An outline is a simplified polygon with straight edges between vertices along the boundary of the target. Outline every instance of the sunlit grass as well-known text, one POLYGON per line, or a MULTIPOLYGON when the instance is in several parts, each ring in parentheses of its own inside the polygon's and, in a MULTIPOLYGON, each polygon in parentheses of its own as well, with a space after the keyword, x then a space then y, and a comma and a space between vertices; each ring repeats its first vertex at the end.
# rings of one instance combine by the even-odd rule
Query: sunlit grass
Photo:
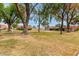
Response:
POLYGON ((31 35, 39 39, 36 40, 46 40, 50 41, 51 39, 51 41, 55 40, 59 40, 71 43, 75 44, 79 44, 79 36, 78 38, 79 32, 75 32, 67 33, 63 33, 63 35, 61 35, 57 32, 56 31, 52 32, 43 32, 37 33, 39 32, 34 32, 30 33, 33 34, 31 35))

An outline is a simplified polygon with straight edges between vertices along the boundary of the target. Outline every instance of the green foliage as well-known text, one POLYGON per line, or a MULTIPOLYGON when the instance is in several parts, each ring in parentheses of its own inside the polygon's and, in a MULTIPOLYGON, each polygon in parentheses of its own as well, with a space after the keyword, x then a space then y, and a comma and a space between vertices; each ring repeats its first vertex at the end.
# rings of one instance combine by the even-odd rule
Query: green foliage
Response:
POLYGON ((4 19, 3 22, 8 24, 9 28, 8 26, 8 31, 10 31, 11 27, 16 20, 17 18, 16 13, 15 4, 11 4, 8 6, 4 7, 1 9, 0 10, 1 19, 4 19))
POLYGON ((3 18, 5 23, 12 25, 15 21, 16 18, 15 13, 15 5, 14 4, 10 4, 10 5, 5 7, 2 9, 0 9, 2 18, 3 18))
POLYGON ((15 22, 12 26, 15 28, 17 27, 18 23, 22 22, 21 21, 18 17, 15 22))
POLYGON ((0 7, 1 9, 5 6, 4 5, 3 3, 0 3, 0 7))
MULTIPOLYGON (((17 28, 17 30, 24 30, 24 28, 17 28)), ((29 26, 28 30, 32 30, 31 26, 30 28, 29 26)))
POLYGON ((13 24, 12 27, 15 28, 17 27, 17 24, 13 24))
POLYGON ((2 3, 0 3, 0 22, 2 21, 2 11, 1 10, 5 9, 4 8, 4 4, 2 3))
POLYGON ((28 30, 32 30, 32 28, 28 28, 28 30))
POLYGON ((25 29, 23 28, 17 28, 17 30, 19 30, 23 31, 25 29))

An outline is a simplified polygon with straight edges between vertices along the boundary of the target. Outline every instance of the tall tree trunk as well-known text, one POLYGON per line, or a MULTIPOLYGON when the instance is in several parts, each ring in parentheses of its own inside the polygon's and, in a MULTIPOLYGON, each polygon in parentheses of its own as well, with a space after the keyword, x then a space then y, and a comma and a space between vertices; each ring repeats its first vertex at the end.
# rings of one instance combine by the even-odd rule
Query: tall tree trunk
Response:
POLYGON ((67 12, 67 32, 70 32, 70 24, 68 20, 69 20, 68 16, 69 17, 67 12))
POLYGON ((63 30, 63 23, 64 19, 63 21, 64 17, 64 14, 63 16, 64 12, 64 10, 62 14, 61 25, 60 30, 60 34, 62 34, 63 30))
POLYGON ((63 20, 62 18, 60 30, 60 34, 62 34, 63 30, 63 20))
POLYGON ((26 15, 26 27, 25 28, 27 34, 28 32, 28 25, 30 14, 30 10, 29 3, 25 3, 26 13, 25 11, 26 15))
POLYGON ((47 25, 47 30, 49 30, 49 22, 47 25))
POLYGON ((38 28, 38 32, 40 32, 40 15, 39 17, 38 28))

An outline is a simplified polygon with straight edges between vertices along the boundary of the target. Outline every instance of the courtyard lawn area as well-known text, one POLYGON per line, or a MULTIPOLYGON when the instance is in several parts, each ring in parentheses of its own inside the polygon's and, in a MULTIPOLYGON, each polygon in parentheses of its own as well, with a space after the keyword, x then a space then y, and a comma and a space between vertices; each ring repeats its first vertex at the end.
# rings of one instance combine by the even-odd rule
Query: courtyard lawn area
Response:
POLYGON ((7 55, 22 56, 45 56, 43 55, 48 56, 72 56, 76 54, 77 51, 78 53, 79 49, 79 32, 77 32, 65 33, 64 31, 63 35, 60 35, 59 32, 55 31, 50 31, 52 32, 39 32, 41 33, 35 32, 29 32, 29 33, 28 35, 24 35, 19 32, 7 33, 9 32, 1 32, 0 35, 0 55, 7 55))

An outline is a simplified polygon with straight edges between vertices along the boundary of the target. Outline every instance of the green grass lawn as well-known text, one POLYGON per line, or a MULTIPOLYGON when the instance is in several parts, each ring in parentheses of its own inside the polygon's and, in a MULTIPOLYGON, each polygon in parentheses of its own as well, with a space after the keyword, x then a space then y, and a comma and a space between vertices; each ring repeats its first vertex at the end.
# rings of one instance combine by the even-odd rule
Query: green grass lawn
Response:
POLYGON ((19 32, 17 33, 18 32, 12 33, 5 32, 7 33, 4 32, 0 33, 0 55, 6 55, 21 56, 31 56, 29 55, 34 56, 40 56, 38 55, 43 56, 45 56, 43 55, 48 56, 52 56, 50 55, 55 56, 62 56, 60 55, 65 56, 71 56, 75 55, 75 51, 76 53, 79 49, 79 32, 77 32, 65 33, 64 31, 63 35, 60 35, 59 32, 53 31, 51 32, 39 32, 41 33, 35 32, 31 32, 27 35, 20 34, 19 32))

